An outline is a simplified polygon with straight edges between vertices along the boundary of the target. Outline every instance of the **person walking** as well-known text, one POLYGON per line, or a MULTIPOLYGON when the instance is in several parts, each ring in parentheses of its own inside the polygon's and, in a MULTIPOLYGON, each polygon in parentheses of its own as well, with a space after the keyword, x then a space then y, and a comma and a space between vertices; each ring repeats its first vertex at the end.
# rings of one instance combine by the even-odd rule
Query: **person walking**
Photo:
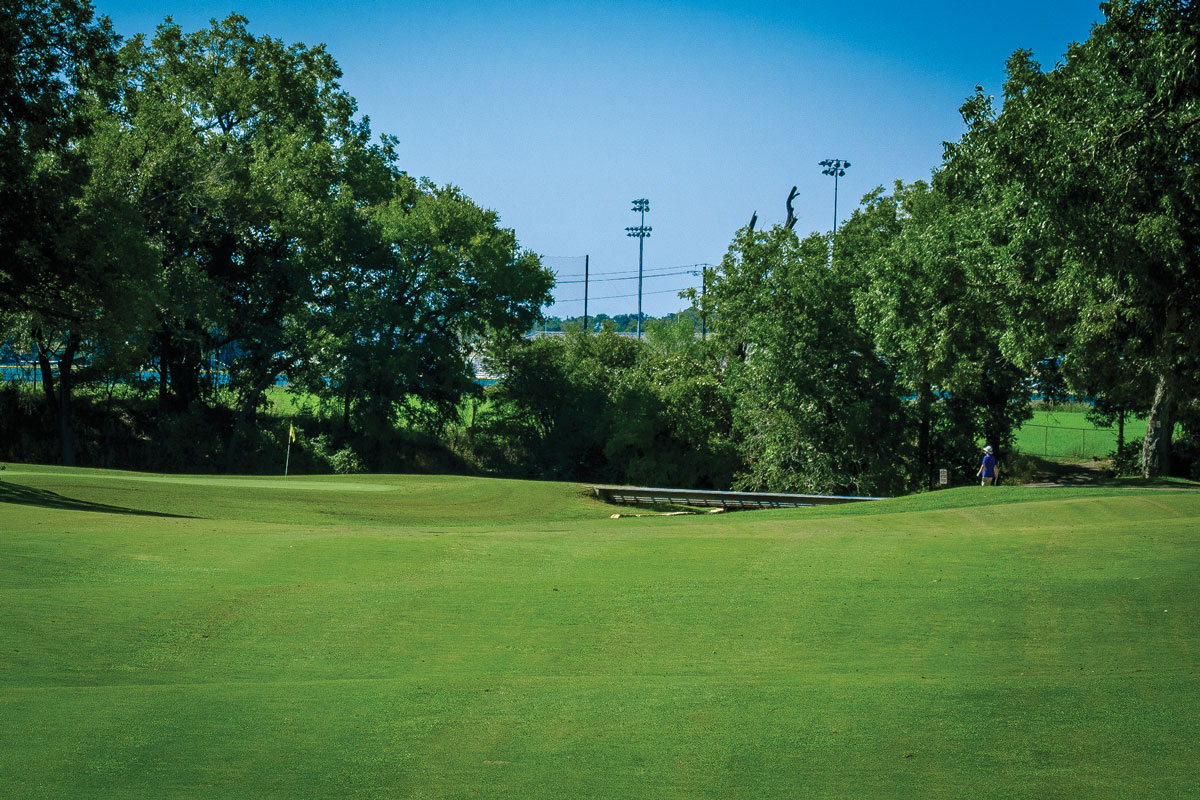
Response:
POLYGON ((983 452, 984 454, 977 476, 981 478, 981 486, 995 485, 998 478, 998 462, 993 453, 993 449, 991 445, 985 445, 983 452))

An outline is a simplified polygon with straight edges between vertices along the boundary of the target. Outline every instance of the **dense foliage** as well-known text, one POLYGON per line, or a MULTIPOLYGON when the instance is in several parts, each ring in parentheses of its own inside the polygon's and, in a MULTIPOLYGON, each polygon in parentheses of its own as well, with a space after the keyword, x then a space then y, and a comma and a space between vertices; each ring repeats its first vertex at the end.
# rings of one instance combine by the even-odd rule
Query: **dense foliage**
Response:
POLYGON ((492 212, 479 208, 458 190, 416 181, 397 168, 391 137, 373 143, 367 122, 338 83, 342 73, 328 52, 248 33, 245 19, 235 15, 190 34, 168 19, 151 38, 136 36, 119 48, 106 20, 95 22, 87 4, 23 1, 3 7, 4 79, 21 102, 4 103, 4 171, 3 204, 5 330, 18 351, 37 353, 49 418, 58 424, 63 462, 75 461, 73 386, 103 380, 150 388, 157 396, 156 416, 162 430, 208 426, 224 443, 224 465, 206 451, 199 466, 245 467, 238 444, 256 441, 267 390, 283 376, 343 405, 345 423, 354 433, 388 424, 404 409, 419 408, 426 420, 438 425, 454 414, 461 398, 478 390, 469 371, 470 346, 476 338, 511 339, 528 328, 547 299, 552 277, 492 212))
POLYGON ((996 113, 981 92, 964 107, 969 133, 949 151, 948 170, 954 201, 978 210, 988 232, 989 251, 1009 288, 1023 297, 1018 307, 1029 323, 1014 326, 1004 350, 1018 358, 1050 352, 1060 356, 1078 386, 1102 396, 1117 409, 1147 410, 1151 419, 1143 450, 1143 474, 1148 477, 1168 470, 1172 433, 1181 402, 1196 397, 1200 331, 1200 176, 1195 158, 1200 146, 1200 11, 1194 3, 1177 0, 1117 0, 1103 5, 1108 17, 1085 43, 1073 45, 1057 68, 1044 73, 1028 51, 1019 51, 1010 58, 1002 112, 996 113))
POLYGON ((263 420, 273 385, 283 380, 301 398, 297 469, 470 469, 538 477, 701 487, 876 494, 928 489, 941 468, 966 481, 984 441, 1006 456, 1033 398, 1088 397, 1096 420, 1150 417, 1139 458, 1121 434, 1118 464, 1137 462, 1145 477, 1200 467, 1200 179, 1195 158, 1200 140, 1200 11, 1180 0, 1117 0, 1103 6, 1108 18, 1048 72, 1021 50, 1010 59, 1002 104, 978 91, 961 108, 968 132, 947 148, 931 180, 875 189, 836 232, 801 237, 787 224, 738 230, 721 265, 706 270, 706 293, 682 313, 647 325, 642 341, 621 334, 636 325, 634 317, 542 318, 554 278, 497 218, 456 188, 414 179, 399 167, 393 137, 373 139, 328 52, 250 34, 238 15, 189 34, 168 19, 154 35, 121 42, 83 0, 18 0, 0 15, 0 83, 9 99, 0 109, 0 326, 11 351, 36 356, 43 399, 38 409, 13 387, 0 394, 5 456, 160 468, 274 470, 286 427, 263 420), (483 391, 475 374, 481 361, 500 382, 483 391))

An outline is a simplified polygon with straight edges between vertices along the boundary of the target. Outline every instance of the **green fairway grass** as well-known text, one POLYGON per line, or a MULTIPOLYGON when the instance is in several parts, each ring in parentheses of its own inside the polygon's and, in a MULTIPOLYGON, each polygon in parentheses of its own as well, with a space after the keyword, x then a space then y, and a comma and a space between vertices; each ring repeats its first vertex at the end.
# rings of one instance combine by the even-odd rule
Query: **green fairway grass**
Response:
POLYGON ((173 476, 11 465, 0 479, 0 795, 16 798, 792 798, 1183 798, 1200 793, 1200 494, 1196 490, 965 488, 854 506, 709 515, 609 519, 613 511, 576 485, 467 478, 370 475, 292 478, 173 476))

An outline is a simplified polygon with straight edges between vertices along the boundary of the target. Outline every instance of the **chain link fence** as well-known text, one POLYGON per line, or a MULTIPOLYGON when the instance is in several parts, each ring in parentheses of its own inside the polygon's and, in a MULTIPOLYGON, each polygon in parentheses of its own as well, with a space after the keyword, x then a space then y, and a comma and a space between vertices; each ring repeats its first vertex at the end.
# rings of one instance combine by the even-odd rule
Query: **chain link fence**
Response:
POLYGON ((1113 454, 1117 448, 1118 433, 1116 429, 1049 426, 1027 423, 1022 426, 1016 442, 1018 450, 1028 454, 1055 457, 1083 459, 1090 458, 1104 458, 1113 454))

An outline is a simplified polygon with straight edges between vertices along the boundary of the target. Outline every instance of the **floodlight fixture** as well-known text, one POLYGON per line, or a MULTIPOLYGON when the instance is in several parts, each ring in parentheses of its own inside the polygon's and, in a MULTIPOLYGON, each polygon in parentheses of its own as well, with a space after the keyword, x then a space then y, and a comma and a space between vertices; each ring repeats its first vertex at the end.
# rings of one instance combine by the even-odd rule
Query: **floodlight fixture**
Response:
POLYGON ((640 198, 632 201, 632 211, 641 215, 639 225, 626 228, 627 236, 639 240, 638 296, 637 335, 640 340, 642 333, 642 303, 643 269, 644 240, 651 235, 652 228, 645 225, 645 215, 649 210, 649 200, 645 198, 640 198))
POLYGON ((833 158, 820 161, 819 165, 823 167, 822 174, 834 177, 835 181, 834 214, 833 231, 836 232, 838 218, 837 211, 838 178, 846 175, 846 170, 851 166, 850 162, 842 159, 833 158))

